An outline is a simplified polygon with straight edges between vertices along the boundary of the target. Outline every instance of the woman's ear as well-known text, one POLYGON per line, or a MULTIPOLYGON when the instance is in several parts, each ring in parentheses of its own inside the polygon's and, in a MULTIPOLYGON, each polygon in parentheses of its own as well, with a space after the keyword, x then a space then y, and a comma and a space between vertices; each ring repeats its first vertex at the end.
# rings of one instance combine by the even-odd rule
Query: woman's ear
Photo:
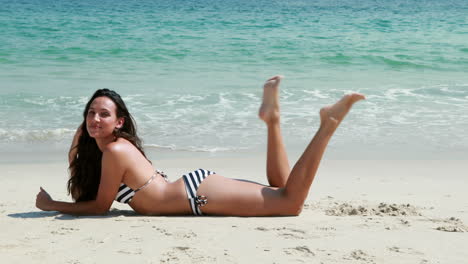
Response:
POLYGON ((118 119, 116 127, 118 129, 122 128, 125 122, 125 118, 123 117, 122 117, 118 119))

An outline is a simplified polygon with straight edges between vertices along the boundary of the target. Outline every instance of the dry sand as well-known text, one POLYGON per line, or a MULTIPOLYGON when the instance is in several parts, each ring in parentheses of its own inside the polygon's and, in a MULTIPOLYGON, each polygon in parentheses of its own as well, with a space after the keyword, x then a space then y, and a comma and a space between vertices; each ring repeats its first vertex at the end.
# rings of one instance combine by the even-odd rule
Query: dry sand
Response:
MULTIPOLYGON (((326 160, 322 164, 301 215, 297 217, 256 217, 252 218, 234 217, 150 217, 136 215, 128 206, 115 203, 110 213, 105 216, 93 217, 64 215, 56 212, 42 212, 35 208, 34 201, 40 185, 46 188, 53 198, 69 201, 65 187, 67 177, 66 162, 20 163, 0 164, 2 190, 0 194, 0 258, 2 263, 226 263, 468 263, 468 196, 466 179, 468 170, 468 161, 424 161, 326 160)), ((167 173, 172 181, 184 172, 200 167, 210 169, 228 177, 248 179, 266 183, 263 157, 195 159, 191 158, 158 160, 153 164, 167 173)))

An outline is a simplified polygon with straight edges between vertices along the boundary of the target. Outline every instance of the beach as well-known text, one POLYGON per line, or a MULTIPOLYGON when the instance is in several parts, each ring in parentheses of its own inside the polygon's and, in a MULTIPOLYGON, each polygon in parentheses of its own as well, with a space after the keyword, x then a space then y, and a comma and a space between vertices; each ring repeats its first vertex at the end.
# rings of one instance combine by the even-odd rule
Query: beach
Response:
MULTIPOLYGON (((2 175, 0 183, 4 188, 0 195, 1 229, 0 256, 9 263, 98 263, 107 262, 124 263, 129 261, 143 263, 367 263, 467 263, 468 225, 468 207, 465 178, 468 162, 461 160, 325 160, 322 164, 302 212, 298 217, 231 217, 209 216, 198 217, 188 216, 138 216, 128 206, 114 203, 110 212, 104 216, 74 216, 51 212, 43 212, 34 207, 35 195, 42 185, 55 199, 71 201, 66 192, 67 162, 16 163, 0 164, 2 175)), ((175 180, 178 175, 199 166, 212 169, 227 177, 246 179, 266 183, 263 156, 243 157, 231 157, 154 159, 152 164, 168 173, 170 180, 175 180)))
POLYGON ((0 1, 0 183, 3 189, 0 193, 0 258, 2 263, 409 263, 468 263, 468 198, 466 178, 468 167, 468 57, 467 0, 328 1, 206 0, 165 1, 59 1, 0 1), (75 131, 83 121, 85 105, 96 89, 109 88, 121 94, 134 119, 145 150, 154 167, 165 171, 172 182, 185 173, 201 167, 228 177, 267 183, 265 173, 266 127, 258 118, 264 82, 273 75, 285 75, 280 87, 281 127, 291 166, 298 158, 320 125, 319 110, 351 92, 363 93, 367 98, 354 106, 330 142, 301 214, 297 217, 139 216, 126 205, 114 203, 109 213, 102 216, 77 216, 41 211, 35 207, 35 197, 41 185, 57 200, 72 201, 65 190, 68 177, 67 153, 75 131))

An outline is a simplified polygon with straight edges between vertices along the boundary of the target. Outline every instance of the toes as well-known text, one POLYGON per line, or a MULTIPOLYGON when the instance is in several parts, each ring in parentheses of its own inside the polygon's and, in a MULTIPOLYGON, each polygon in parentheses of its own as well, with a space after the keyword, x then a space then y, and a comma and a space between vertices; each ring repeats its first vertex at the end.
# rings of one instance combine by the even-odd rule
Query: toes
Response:
POLYGON ((352 98, 353 102, 355 102, 361 100, 365 100, 366 98, 364 94, 358 93, 354 93, 353 95, 352 93, 352 98))
POLYGON ((281 79, 284 77, 281 75, 276 75, 267 80, 269 81, 272 80, 281 79))
POLYGON ((267 83, 271 81, 279 81, 283 78, 285 78, 281 75, 278 75, 274 76, 268 79, 266 82, 267 83))

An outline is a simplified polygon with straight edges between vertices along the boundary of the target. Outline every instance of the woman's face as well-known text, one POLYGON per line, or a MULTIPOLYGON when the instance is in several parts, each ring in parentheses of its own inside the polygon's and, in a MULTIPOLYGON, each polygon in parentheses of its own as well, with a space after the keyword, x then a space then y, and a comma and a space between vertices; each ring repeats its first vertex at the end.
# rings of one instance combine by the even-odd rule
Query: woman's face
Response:
POLYGON ((118 118, 116 114, 117 107, 113 101, 107 97, 103 96, 94 99, 90 106, 87 113, 86 122, 87 131, 92 138, 98 139, 102 139, 110 137, 113 137, 113 132, 115 128, 121 128, 124 122, 124 118, 118 118))

